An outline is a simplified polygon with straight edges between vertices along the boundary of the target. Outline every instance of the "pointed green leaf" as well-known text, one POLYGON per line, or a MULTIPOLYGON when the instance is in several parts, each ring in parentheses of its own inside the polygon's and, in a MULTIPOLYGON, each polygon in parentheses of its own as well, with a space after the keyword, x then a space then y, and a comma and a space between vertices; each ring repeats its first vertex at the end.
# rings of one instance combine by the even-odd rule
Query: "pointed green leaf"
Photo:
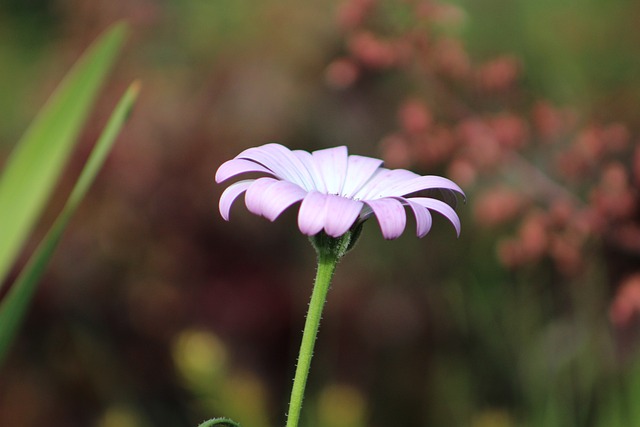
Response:
POLYGON ((92 45, 70 71, 35 119, 14 149, 7 161, 0 179, 0 289, 8 273, 40 215, 62 171, 100 87, 112 65, 125 37, 127 27, 123 24, 117 24, 92 45))
POLYGON ((21 323, 27 308, 41 276, 71 217, 100 169, 132 107, 139 91, 139 85, 136 81, 129 88, 116 107, 93 150, 66 203, 56 220, 5 297, 0 303, 0 363, 1 363, 18 328, 21 323))

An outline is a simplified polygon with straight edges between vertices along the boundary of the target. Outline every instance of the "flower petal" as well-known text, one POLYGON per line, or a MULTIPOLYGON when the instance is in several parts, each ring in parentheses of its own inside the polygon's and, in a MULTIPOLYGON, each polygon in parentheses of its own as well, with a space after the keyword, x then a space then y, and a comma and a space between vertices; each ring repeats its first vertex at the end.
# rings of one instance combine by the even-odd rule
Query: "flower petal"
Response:
POLYGON ((249 211, 274 221, 285 209, 302 200, 298 215, 298 226, 304 234, 313 235, 323 230, 330 236, 338 237, 348 231, 356 221, 364 221, 374 214, 377 218, 383 235, 386 239, 394 239, 400 236, 406 227, 406 206, 410 207, 416 219, 416 233, 420 238, 428 233, 432 225, 432 210, 439 212, 451 222, 459 236, 460 232, 460 220, 454 209, 459 194, 464 195, 462 189, 450 180, 436 176, 421 176, 403 169, 391 170, 384 168, 381 160, 363 156, 349 156, 345 146, 321 150, 311 153, 299 150, 293 151, 279 144, 273 143, 245 150, 233 159, 222 164, 216 172, 216 181, 221 182, 244 173, 256 173, 268 175, 257 179, 246 179, 231 185, 221 195, 219 205, 220 213, 225 220, 229 219, 231 206, 241 194, 245 192, 245 203, 249 211), (444 200, 429 197, 432 192, 442 193, 444 200))
POLYGON ((398 196, 396 197, 402 196, 423 190, 434 188, 446 189, 455 191, 464 196, 464 193, 460 187, 452 181, 443 177, 430 175, 432 176, 418 176, 412 179, 398 182, 398 183, 390 185, 381 192, 381 197, 398 196))
POLYGON ((293 153, 301 162, 306 168, 310 175, 312 179, 314 184, 313 188, 308 189, 308 191, 315 190, 326 194, 326 188, 322 177, 313 159, 313 155, 307 151, 301 150, 294 150, 293 153))
POLYGON ((273 174, 272 171, 253 161, 242 159, 234 158, 222 164, 218 169, 215 176, 215 181, 219 183, 239 174, 251 172, 263 172, 273 174))
POLYGON ((312 154, 316 166, 325 184, 327 194, 332 194, 337 195, 341 193, 346 177, 348 152, 346 146, 342 146, 332 148, 314 151, 312 154))
POLYGON ((401 235, 406 225, 406 215, 405 210, 401 202, 395 199, 389 198, 383 198, 385 199, 369 200, 363 201, 369 206, 370 206, 378 220, 384 239, 395 239, 401 235))
POLYGON ((350 155, 348 158, 347 173, 341 195, 350 198, 364 185, 369 181, 382 164, 382 160, 369 157, 354 155, 350 155))
POLYGON ((263 207, 266 201, 265 197, 265 193, 268 188, 275 183, 280 181, 270 177, 263 177, 255 180, 247 190, 245 197, 245 203, 248 210, 257 215, 263 215, 263 207))
POLYGON ((306 195, 301 204, 298 217, 298 224, 300 231, 304 234, 311 236, 316 234, 322 230, 325 224, 326 214, 327 195, 315 191, 311 191, 306 195))
POLYGON ((420 197, 412 197, 412 198, 405 199, 410 202, 416 203, 427 208, 435 211, 441 214, 447 218, 453 225, 455 229, 458 236, 460 236, 461 228, 460 221, 458 216, 453 208, 452 208, 446 203, 439 200, 435 199, 420 197))
POLYGON ((413 212, 416 219, 416 233, 419 238, 423 237, 430 231, 432 224, 432 217, 428 209, 420 204, 412 202, 412 199, 399 198, 400 201, 410 206, 413 212))
POLYGON ((313 186, 313 182, 306 168, 300 161, 288 148, 276 143, 271 143, 258 147, 253 147, 243 151, 235 158, 252 160, 259 163, 273 172, 276 177, 295 183, 305 189, 310 190, 313 186))
POLYGON ((364 185, 360 189, 354 196, 355 199, 366 200, 379 199, 386 196, 401 196, 404 194, 385 194, 385 191, 390 187, 415 179, 420 176, 412 172, 401 169, 391 170, 384 168, 380 168, 375 173, 373 177, 364 185))
POLYGON ((227 221, 229 220, 230 209, 232 204, 237 198, 241 194, 246 191, 249 186, 256 180, 243 180, 235 183, 226 188, 222 194, 220 198, 219 205, 219 210, 222 217, 227 221))
POLYGON ((326 206, 325 204, 326 215, 324 227, 326 234, 333 237, 339 237, 346 233, 354 223, 358 217, 363 207, 363 203, 349 199, 340 196, 328 195, 326 199, 326 206))
POLYGON ((453 190, 447 189, 438 189, 438 191, 439 191, 443 201, 454 209, 456 209, 456 208, 458 204, 458 198, 456 194, 453 190))
POLYGON ((285 210, 293 204, 301 200, 306 196, 307 192, 297 185, 286 181, 277 181, 268 187, 264 192, 262 198, 262 215, 271 221, 273 221, 285 210))

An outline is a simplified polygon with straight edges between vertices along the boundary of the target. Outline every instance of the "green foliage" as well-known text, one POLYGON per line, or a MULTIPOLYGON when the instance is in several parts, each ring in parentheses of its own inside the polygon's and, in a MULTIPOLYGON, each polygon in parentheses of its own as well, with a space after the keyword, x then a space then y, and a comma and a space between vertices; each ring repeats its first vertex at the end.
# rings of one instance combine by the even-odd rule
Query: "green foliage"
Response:
POLYGON ((1 363, 22 320, 42 274, 73 214, 84 197, 90 186, 105 160, 122 126, 125 122, 133 106, 139 90, 139 83, 134 83, 129 88, 116 107, 102 134, 93 150, 64 207, 51 228, 15 282, 7 295, 0 304, 0 361, 1 363))
POLYGON ((481 2, 462 0, 455 2, 462 5, 468 14, 465 36, 466 42, 475 54, 482 57, 505 53, 516 54, 523 60, 526 71, 527 84, 535 90, 556 101, 589 106, 617 92, 623 91, 637 103, 640 97, 637 89, 640 61, 634 50, 637 40, 635 36, 636 14, 630 10, 630 2, 626 0, 617 0, 602 2, 591 0, 532 1, 522 0, 515 1, 489 0, 481 2))
MULTIPOLYGON (((125 26, 121 24, 111 29, 77 64, 22 139, 9 161, 0 182, 0 210, 3 216, 0 231, 3 237, 0 241, 0 278, 5 276, 49 196, 73 146, 77 135, 86 118, 88 108, 92 103, 122 43, 125 33, 125 26)), ((104 161, 129 114, 139 90, 139 85, 134 83, 119 102, 91 154, 67 202, 53 225, 5 297, 0 304, 0 362, 2 361, 20 324, 41 276, 72 215, 85 195, 104 161)))
POLYGON ((0 182, 0 288, 14 262, 41 213, 64 166, 101 85, 113 63, 125 36, 126 28, 122 23, 114 27, 98 41, 82 59, 76 64, 44 107, 16 146, 6 163, 0 182))

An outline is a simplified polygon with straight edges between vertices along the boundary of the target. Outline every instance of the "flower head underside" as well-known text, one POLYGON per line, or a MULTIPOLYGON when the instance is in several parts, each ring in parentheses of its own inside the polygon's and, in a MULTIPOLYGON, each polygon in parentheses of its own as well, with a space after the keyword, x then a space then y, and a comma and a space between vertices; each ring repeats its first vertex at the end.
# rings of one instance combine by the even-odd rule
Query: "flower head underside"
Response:
POLYGON ((286 209, 299 202, 298 227, 303 234, 312 236, 322 231, 332 237, 339 237, 372 216, 376 216, 384 238, 394 239, 400 236, 406 227, 406 207, 410 208, 416 220, 416 235, 421 238, 428 233, 432 224, 431 210, 440 213, 452 223, 459 236, 460 230, 460 221, 455 211, 449 204, 437 199, 420 195, 424 190, 439 189, 455 201, 455 193, 464 194, 460 187, 448 179, 437 176, 422 176, 404 169, 387 169, 382 166, 382 160, 369 157, 348 154, 347 148, 343 146, 309 152, 301 150, 291 150, 277 143, 270 143, 265 145, 247 149, 234 158, 222 164, 217 171, 215 179, 219 183, 236 176, 251 173, 265 174, 263 177, 242 180, 232 184, 222 193, 219 204, 220 213, 225 220, 229 220, 231 205, 241 194, 245 193, 245 204, 249 211, 273 221, 286 209))

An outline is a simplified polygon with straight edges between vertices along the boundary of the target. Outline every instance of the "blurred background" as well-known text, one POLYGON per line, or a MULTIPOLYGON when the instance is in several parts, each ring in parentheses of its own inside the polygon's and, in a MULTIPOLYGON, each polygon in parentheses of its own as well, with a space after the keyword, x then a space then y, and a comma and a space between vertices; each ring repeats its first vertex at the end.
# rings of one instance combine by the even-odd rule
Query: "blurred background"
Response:
POLYGON ((216 205, 224 186, 213 183, 216 167, 245 148, 276 140, 292 148, 311 150, 345 144, 354 153, 384 158, 387 166, 447 176, 462 186, 469 200, 457 208, 464 224, 461 237, 440 217, 426 238, 416 239, 411 221, 401 239, 384 242, 375 222, 370 220, 356 249, 339 266, 328 301, 312 366, 302 424, 309 427, 454 426, 489 427, 536 426, 640 426, 640 362, 637 343, 640 338, 640 150, 638 146, 640 91, 640 3, 634 1, 506 0, 334 0, 314 3, 289 0, 3 0, 0 4, 0 163, 74 60, 110 24, 124 19, 132 26, 130 38, 47 214, 25 257, 57 213, 111 109, 131 80, 141 79, 141 99, 102 172, 65 235, 6 363, 0 367, 0 426, 182 427, 217 416, 231 417, 246 427, 283 426, 315 265, 313 249, 296 228, 294 208, 273 223, 251 215, 237 202, 228 224, 220 218, 216 205))

